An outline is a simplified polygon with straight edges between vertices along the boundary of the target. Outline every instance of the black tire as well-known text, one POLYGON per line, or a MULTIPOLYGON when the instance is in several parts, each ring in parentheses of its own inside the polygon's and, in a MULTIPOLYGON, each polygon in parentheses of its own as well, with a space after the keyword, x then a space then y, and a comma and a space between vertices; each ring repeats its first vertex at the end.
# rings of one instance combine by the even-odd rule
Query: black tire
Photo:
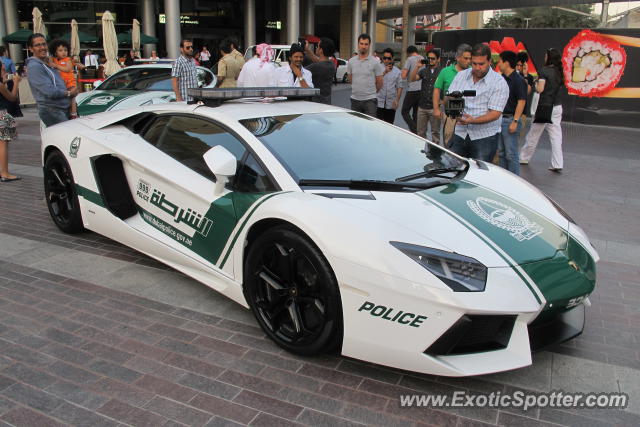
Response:
POLYGON ((299 355, 310 356, 335 351, 342 343, 342 309, 340 295, 336 279, 330 266, 318 248, 307 238, 291 227, 279 226, 267 231, 257 238, 249 250, 245 266, 244 294, 258 322, 268 336, 282 348, 299 355))
POLYGON ((346 83, 348 82, 348 78, 347 73, 345 73, 342 78, 342 83, 346 83))
POLYGON ((72 234, 84 231, 83 225, 75 183, 71 169, 63 154, 59 151, 55 150, 46 158, 44 168, 44 186, 46 202, 51 216, 57 227, 63 232, 72 234))

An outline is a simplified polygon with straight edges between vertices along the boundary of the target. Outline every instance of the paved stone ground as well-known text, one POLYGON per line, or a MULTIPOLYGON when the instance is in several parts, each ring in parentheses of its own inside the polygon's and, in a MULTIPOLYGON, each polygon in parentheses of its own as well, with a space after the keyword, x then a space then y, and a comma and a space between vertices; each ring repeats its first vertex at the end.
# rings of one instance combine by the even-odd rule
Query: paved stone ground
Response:
MULTIPOLYGON (((33 110, 26 110, 26 117, 19 120, 20 139, 11 145, 12 170, 24 176, 22 182, 0 183, 0 426, 115 425, 173 426, 178 425, 345 425, 360 424, 395 425, 640 425, 640 169, 640 131, 577 125, 564 125, 566 165, 563 175, 548 173, 549 145, 543 140, 534 160, 521 174, 562 204, 592 238, 600 253, 598 284, 588 311, 586 331, 580 338, 535 355, 533 366, 511 372, 460 379, 415 374, 336 356, 303 359, 283 352, 264 336, 249 312, 189 278, 111 240, 90 232, 73 236, 60 233, 50 220, 43 197, 39 152, 39 131, 33 110), (529 410, 482 408, 400 408, 399 394, 437 394, 463 390, 471 392, 544 392, 558 389, 583 392, 627 392, 631 397, 627 410, 546 408, 529 410)), ((334 103, 345 106, 346 89, 335 93, 334 103)))

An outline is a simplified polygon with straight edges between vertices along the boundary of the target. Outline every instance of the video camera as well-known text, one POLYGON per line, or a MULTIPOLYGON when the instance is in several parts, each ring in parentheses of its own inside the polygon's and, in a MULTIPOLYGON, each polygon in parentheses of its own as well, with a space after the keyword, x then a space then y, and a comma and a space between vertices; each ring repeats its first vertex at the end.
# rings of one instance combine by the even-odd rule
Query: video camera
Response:
POLYGON ((461 116, 463 111, 465 107, 465 102, 464 97, 476 97, 476 90, 465 90, 463 91, 455 91, 444 95, 449 98, 445 104, 445 114, 450 117, 455 118, 461 116))

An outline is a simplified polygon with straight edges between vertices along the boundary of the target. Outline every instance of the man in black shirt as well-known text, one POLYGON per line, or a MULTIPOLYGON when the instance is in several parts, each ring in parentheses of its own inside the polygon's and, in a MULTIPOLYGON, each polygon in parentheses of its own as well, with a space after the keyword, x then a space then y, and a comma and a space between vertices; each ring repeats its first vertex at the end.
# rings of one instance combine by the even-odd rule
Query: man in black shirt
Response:
POLYGON ((527 118, 531 116, 531 103, 535 89, 535 77, 529 73, 528 65, 529 57, 527 52, 518 52, 517 55, 516 71, 524 78, 527 85, 527 100, 525 105, 525 109, 521 117, 520 122, 521 131, 520 132, 520 137, 523 138, 526 131, 527 118))
POLYGON ((312 76, 313 86, 320 89, 320 95, 313 97, 312 101, 327 104, 331 104, 331 97, 333 80, 336 72, 336 68, 334 62, 328 57, 334 53, 334 44, 332 40, 323 37, 316 49, 315 55, 311 50, 310 46, 307 42, 305 49, 307 55, 313 62, 305 68, 311 72, 312 76))
POLYGON ((515 71, 516 63, 516 54, 511 51, 502 51, 498 64, 503 76, 509 87, 509 97, 503 111, 502 118, 502 126, 501 133, 498 134, 498 149, 500 166, 519 176, 519 154, 518 133, 521 125, 520 120, 524 110, 527 97, 527 85, 524 79, 519 73, 515 71))
POLYGON ((427 125, 430 124, 432 137, 431 140, 437 144, 440 144, 440 131, 441 121, 439 116, 434 115, 433 94, 435 82, 441 70, 439 63, 439 52, 433 49, 427 52, 426 59, 426 65, 419 65, 413 69, 409 78, 410 82, 422 80, 417 115, 417 135, 423 138, 426 138, 427 125))

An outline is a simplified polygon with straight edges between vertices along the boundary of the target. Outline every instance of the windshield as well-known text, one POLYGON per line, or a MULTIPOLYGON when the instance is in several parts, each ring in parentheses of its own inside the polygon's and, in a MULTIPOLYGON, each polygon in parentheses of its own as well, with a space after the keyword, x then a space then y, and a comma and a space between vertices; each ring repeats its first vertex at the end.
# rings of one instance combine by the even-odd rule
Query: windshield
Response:
POLYGON ((398 178, 436 168, 461 168, 466 164, 435 146, 429 145, 429 157, 424 154, 425 140, 381 121, 375 120, 363 114, 352 112, 334 112, 330 113, 314 113, 267 117, 242 120, 241 123, 259 139, 282 163, 295 180, 376 180, 393 181, 398 178))
POLYGON ((142 91, 149 90, 172 91, 170 68, 133 68, 131 69, 126 69, 114 75, 108 79, 99 86, 99 90, 138 90, 142 91))

